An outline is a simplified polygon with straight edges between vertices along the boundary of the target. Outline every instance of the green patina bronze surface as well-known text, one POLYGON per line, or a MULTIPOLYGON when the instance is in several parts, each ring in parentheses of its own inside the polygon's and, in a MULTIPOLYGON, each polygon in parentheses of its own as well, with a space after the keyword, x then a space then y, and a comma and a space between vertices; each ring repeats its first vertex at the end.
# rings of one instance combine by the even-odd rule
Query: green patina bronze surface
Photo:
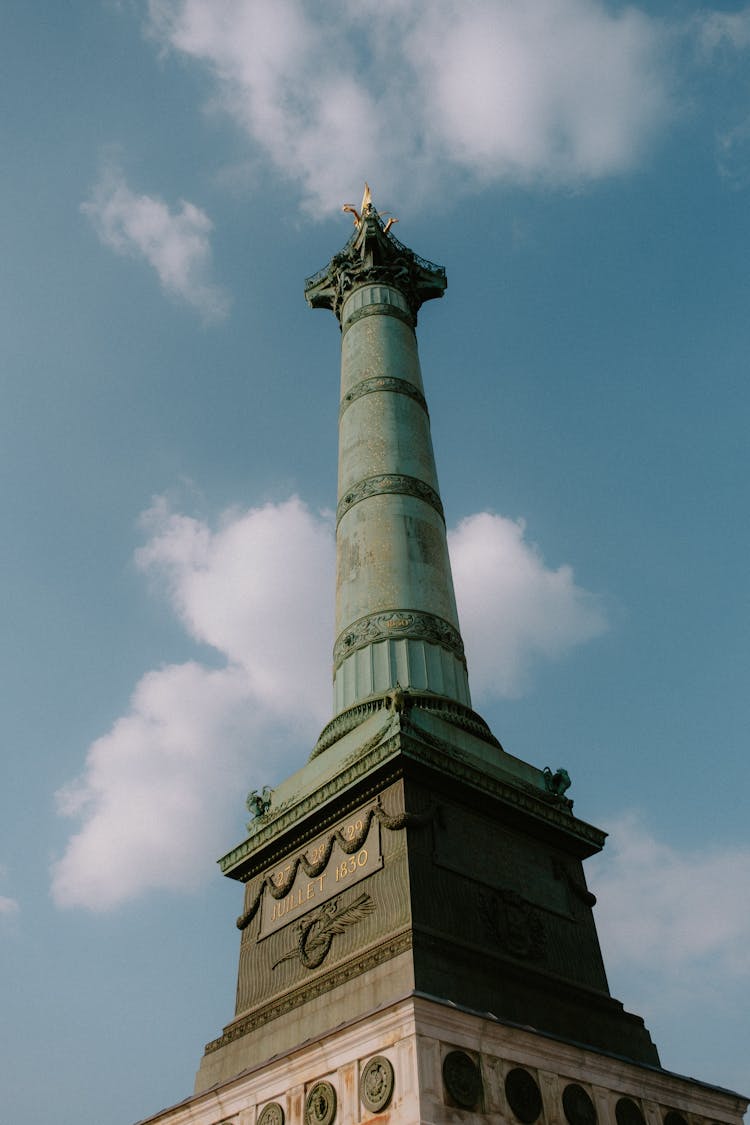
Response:
POLYGON ((650 1065, 658 1065, 658 1054, 640 1018, 627 1012, 609 993, 582 863, 604 845, 604 833, 573 815, 567 770, 539 769, 506 753, 471 704, 414 328, 420 304, 445 292, 445 272, 397 243, 371 204, 368 191, 351 240, 305 287, 309 305, 334 311, 342 327, 333 716, 304 768, 274 788, 251 792, 248 837, 220 860, 222 872, 245 885, 235 1017, 207 1047, 195 1089, 200 1090, 415 991, 650 1065))
POLYGON ((337 510, 337 588, 334 657, 334 713, 348 712, 360 702, 391 691, 396 685, 471 705, 446 540, 445 521, 440 496, 414 328, 421 303, 442 296, 447 284, 444 269, 417 256, 393 237, 370 202, 365 203, 349 242, 325 268, 307 282, 305 292, 311 307, 333 310, 342 328, 341 399, 339 422, 339 496, 337 510))

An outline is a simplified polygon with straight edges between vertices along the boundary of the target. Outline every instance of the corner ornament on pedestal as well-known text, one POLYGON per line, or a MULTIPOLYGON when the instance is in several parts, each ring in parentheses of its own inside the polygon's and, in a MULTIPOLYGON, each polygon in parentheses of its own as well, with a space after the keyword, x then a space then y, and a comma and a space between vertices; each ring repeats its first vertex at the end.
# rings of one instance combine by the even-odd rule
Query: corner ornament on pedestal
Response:
MULTIPOLYGON (((261 791, 253 790, 249 793, 246 799, 246 809, 251 813, 252 821, 261 819, 268 811, 272 802, 272 789, 266 785, 261 791)), ((251 825, 248 824, 248 831, 251 825)))

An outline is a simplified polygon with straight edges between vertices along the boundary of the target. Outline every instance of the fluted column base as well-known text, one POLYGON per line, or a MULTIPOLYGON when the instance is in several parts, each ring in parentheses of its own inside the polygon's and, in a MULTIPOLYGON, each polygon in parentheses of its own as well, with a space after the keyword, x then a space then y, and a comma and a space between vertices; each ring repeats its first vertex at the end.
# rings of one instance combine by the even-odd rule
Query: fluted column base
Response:
POLYGON ((399 685, 404 689, 428 692, 455 700, 470 708, 471 702, 466 667, 462 660, 442 646, 422 639, 393 637, 359 648, 341 662, 334 677, 334 710, 335 714, 370 696, 385 693, 399 685))

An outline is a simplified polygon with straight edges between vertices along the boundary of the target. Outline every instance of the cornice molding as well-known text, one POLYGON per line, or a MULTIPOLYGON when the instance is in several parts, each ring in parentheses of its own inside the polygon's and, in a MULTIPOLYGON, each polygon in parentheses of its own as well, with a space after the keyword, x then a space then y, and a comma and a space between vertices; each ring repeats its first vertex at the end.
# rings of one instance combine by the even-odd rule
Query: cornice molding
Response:
POLYGON ((401 933, 363 953, 358 953, 344 965, 337 967, 287 994, 280 999, 259 1009, 226 1028, 222 1036, 205 1045, 205 1054, 210 1054, 290 1011, 346 983, 384 962, 405 952, 412 948, 412 934, 410 930, 401 933))
MULTIPOLYGON (((443 775, 466 784, 584 844, 591 854, 604 846, 606 833, 574 816, 568 808, 560 806, 556 799, 531 783, 518 779, 510 780, 499 776, 480 762, 451 743, 414 726, 403 713, 388 714, 388 720, 363 747, 358 747, 341 763, 337 773, 314 790, 280 808, 254 835, 241 843, 219 861, 223 873, 247 883, 253 873, 243 866, 254 855, 291 828, 299 829, 300 821, 337 795, 359 783, 356 794, 316 823, 316 831, 340 819, 347 809, 360 805, 383 788, 382 779, 374 779, 363 793, 361 784, 368 776, 391 759, 395 777, 404 772, 397 756, 428 766, 443 775)), ((263 868, 271 863, 270 857, 265 856, 263 868)))

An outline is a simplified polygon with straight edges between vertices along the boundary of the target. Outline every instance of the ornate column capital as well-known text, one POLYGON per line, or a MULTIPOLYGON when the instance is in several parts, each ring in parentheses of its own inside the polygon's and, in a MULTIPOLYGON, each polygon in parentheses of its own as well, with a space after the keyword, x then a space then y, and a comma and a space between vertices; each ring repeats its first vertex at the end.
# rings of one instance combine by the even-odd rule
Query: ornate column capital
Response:
POLYGON ((369 200, 363 207, 361 217, 349 204, 345 208, 355 214, 355 230, 347 243, 321 271, 306 280, 305 297, 310 307, 330 309, 340 320, 342 306, 347 296, 358 287, 369 284, 386 284, 402 292, 416 324, 417 311, 425 301, 442 296, 447 286, 445 268, 421 258, 395 238, 389 229, 395 220, 390 219, 385 224, 369 200))

